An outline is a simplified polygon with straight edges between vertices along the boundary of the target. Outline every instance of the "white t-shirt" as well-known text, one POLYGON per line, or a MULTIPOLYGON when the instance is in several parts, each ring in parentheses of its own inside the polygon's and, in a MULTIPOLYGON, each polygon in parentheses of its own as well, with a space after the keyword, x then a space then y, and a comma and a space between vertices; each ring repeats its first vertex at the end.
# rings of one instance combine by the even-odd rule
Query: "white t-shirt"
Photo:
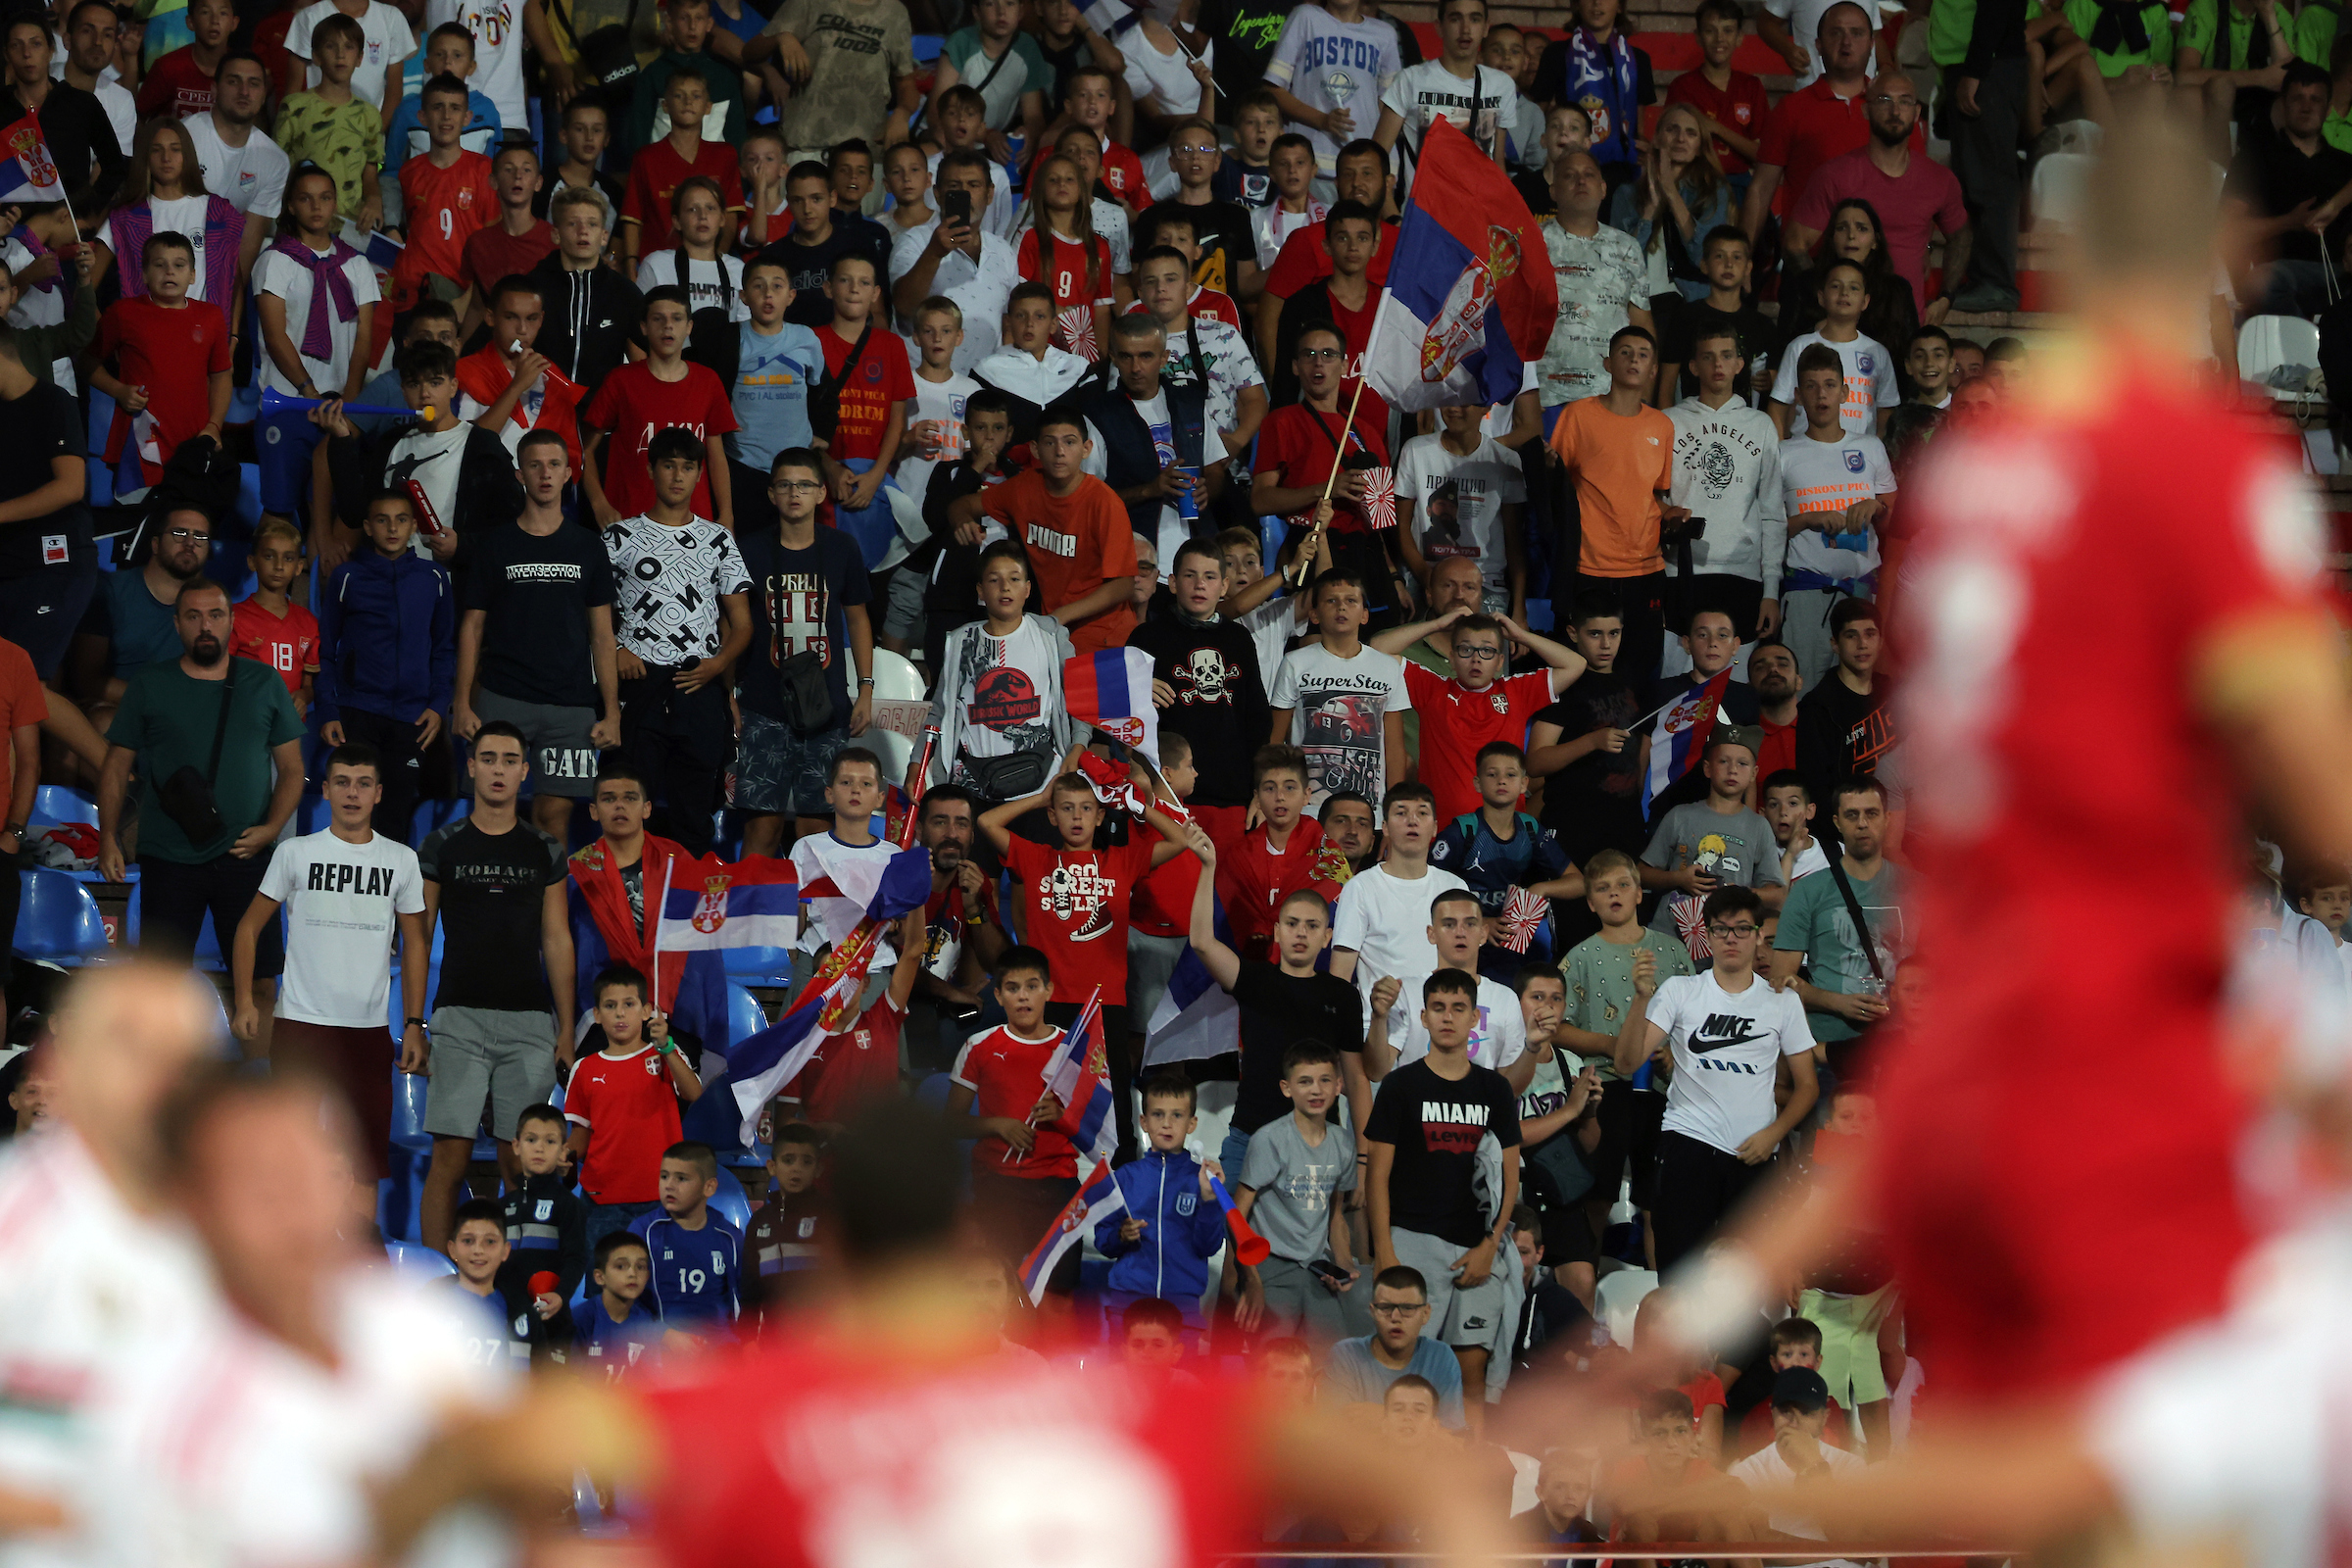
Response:
MULTIPOLYGON (((1828 1533, 1812 1516, 1791 1510, 1785 1492, 1796 1479, 1776 1445, 1769 1445, 1732 1467, 1729 1474, 1755 1489, 1781 1494, 1767 1517, 1768 1527, 1779 1534, 1810 1540, 1827 1541, 1828 1533)), ((1822 1444, 1819 1449, 1833 1477, 1853 1475, 1867 1469, 1867 1462, 1856 1454, 1822 1444)), ((1819 1559, 1819 1568, 1853 1568, 1845 1559, 1819 1559)))
MULTIPOLYGON (((996 637, 977 624, 958 644, 953 667, 944 671, 938 688, 948 702, 962 706, 956 736, 956 751, 981 759, 1012 756, 1017 752, 1040 752, 1053 757, 1058 715, 1045 707, 1044 695, 1056 690, 1063 661, 1058 641, 1033 617, 1026 617, 1008 636, 996 637)), ((958 758, 942 759, 955 782, 968 788, 976 782, 968 775, 955 776, 958 758)))
POLYGON ((1519 97, 1511 78, 1499 70, 1476 65, 1469 80, 1456 75, 1439 59, 1404 68, 1389 84, 1381 96, 1382 108, 1396 112, 1402 120, 1399 150, 1408 161, 1415 156, 1432 122, 1445 119, 1492 154, 1498 136, 1506 135, 1517 120, 1519 97))
MULTIPOLYGON (((1527 1050, 1524 1018, 1517 996, 1508 988, 1482 976, 1478 983, 1478 1015, 1471 1032, 1468 1054, 1475 1064, 1498 1070, 1516 1061, 1527 1050)), ((1426 974, 1406 981, 1388 1016, 1389 1042, 1397 1054, 1396 1066, 1427 1055, 1431 1040, 1421 1017, 1424 1002, 1423 991, 1426 974)))
MULTIPOLYGON (((952 299, 963 313, 963 337, 950 364, 958 375, 964 375, 1001 347, 1001 322, 1012 291, 1022 280, 1014 248, 996 233, 984 231, 977 260, 958 250, 944 256, 935 270, 928 293, 952 299)), ((915 267, 938 224, 935 220, 895 234, 888 266, 893 284, 915 267)), ((915 323, 910 317, 900 317, 901 331, 910 334, 915 323)), ((910 363, 919 365, 919 352, 909 340, 910 363)))
POLYGON ((1259 657, 1261 680, 1268 691, 1272 690, 1284 661, 1289 641, 1300 628, 1296 598, 1279 592, 1235 619, 1250 631, 1259 657))
POLYGON ((274 220, 280 215, 290 163, 285 153, 258 124, 249 129, 244 146, 230 147, 221 137, 211 112, 185 118, 181 122, 192 139, 208 191, 221 196, 241 213, 274 220))
POLYGON ((1361 645, 1353 659, 1342 659, 1321 645, 1311 645, 1287 654, 1269 697, 1273 709, 1291 710, 1291 744, 1304 749, 1309 771, 1309 810, 1319 809, 1326 797, 1336 790, 1352 790, 1378 802, 1386 793, 1385 715, 1411 710, 1401 660, 1361 645))
POLYGON ((722 596, 750 591, 751 583, 732 533, 710 520, 695 517, 675 528, 644 515, 616 521, 602 533, 617 580, 633 586, 616 607, 616 632, 621 645, 647 662, 670 667, 715 656, 721 646, 720 617, 722 596))
MULTIPOLYGON (((206 239, 205 228, 210 197, 200 194, 172 200, 150 197, 147 204, 152 220, 151 235, 176 231, 187 238, 194 252, 193 275, 187 293, 189 299, 204 300, 207 277, 205 261, 206 239)), ((120 253, 110 218, 102 223, 97 240, 111 251, 120 253)), ((133 273, 138 272, 141 258, 130 258, 133 273)))
POLYGON ((1782 355, 1772 394, 1774 403, 1795 404, 1799 359, 1808 347, 1821 342, 1838 352, 1844 368, 1844 394, 1840 419, 1849 434, 1873 434, 1876 429, 1876 410, 1896 408, 1900 401, 1894 358, 1888 350, 1864 334, 1842 343, 1828 341, 1818 331, 1805 333, 1790 342, 1782 355))
MULTIPOLYGON (((426 36, 438 26, 454 22, 466 26, 474 39, 475 68, 467 86, 489 98, 496 105, 502 126, 521 128, 528 125, 523 69, 524 43, 521 22, 522 7, 518 0, 427 0, 424 19, 426 36)), ((652 133, 657 137, 668 134, 665 125, 652 133)))
MULTIPOLYGON (((445 526, 462 526, 456 516, 457 488, 470 423, 460 422, 448 431, 416 431, 396 441, 386 456, 385 472, 388 484, 413 478, 424 492, 425 498, 445 526)), ((411 543, 414 554, 430 555, 425 535, 421 526, 411 543)))
POLYGON ((912 378, 916 390, 915 407, 906 423, 910 433, 913 423, 936 420, 941 427, 931 448, 919 448, 910 435, 903 444, 897 475, 899 486, 920 505, 939 462, 967 453, 969 446, 964 427, 967 399, 981 388, 967 375, 953 374, 945 381, 932 381, 918 373, 912 378))
POLYGON ((1815 1044, 1794 991, 1779 992, 1755 975, 1741 993, 1725 992, 1711 972, 1664 979, 1648 1005, 1647 1020, 1668 1033, 1674 1067, 1663 1127, 1729 1152, 1775 1120, 1774 1089, 1779 1058, 1810 1053, 1815 1044))
MULTIPOLYGON (((744 262, 736 256, 723 256, 716 262, 689 259, 687 288, 690 312, 722 308, 721 276, 725 282, 724 305, 729 322, 742 322, 752 318, 742 291, 744 262)), ((674 248, 652 252, 641 261, 635 280, 640 291, 677 284, 677 252, 674 248)))
MULTIPOLYGON (((1893 493, 1896 487, 1883 443, 1873 434, 1849 435, 1840 443, 1817 441, 1801 433, 1782 444, 1780 466, 1788 519, 1818 513, 1839 514, 1860 500, 1893 493)), ((1788 537, 1784 571, 1790 576, 1802 570, 1840 580, 1858 578, 1876 570, 1881 563, 1877 528, 1864 528, 1864 548, 1837 548, 1815 525, 1788 537)), ((1834 526, 1843 530, 1841 515, 1834 526)))
MULTIPOLYGON (((898 853, 898 847, 882 837, 866 845, 849 845, 830 832, 797 839, 790 854, 809 915, 807 928, 794 944, 795 950, 812 954, 849 936, 863 917, 884 868, 898 853), (838 891, 821 891, 812 896, 808 890, 821 887, 838 891)), ((877 968, 896 963, 896 951, 886 938, 878 946, 871 963, 877 968)))
MULTIPOLYGON (((1253 356, 1242 334, 1224 320, 1213 317, 1188 316, 1189 331, 1172 331, 1167 338, 1169 358, 1161 372, 1164 384, 1190 385, 1197 379, 1191 354, 1197 341, 1200 360, 1209 378, 1203 416, 1208 429, 1224 433, 1238 428, 1238 398, 1245 389, 1265 385, 1253 356)), ((1204 462, 1217 462, 1224 443, 1203 443, 1204 462)), ((1247 448, 1236 459, 1247 459, 1247 448)))
POLYGON ((422 882, 416 851, 380 832, 356 845, 326 831, 297 837, 278 845, 259 890, 287 907, 286 960, 275 1008, 276 1017, 328 1026, 357 1028, 387 1025, 390 978, 389 957, 399 915, 423 912, 422 882))
POLYGON ((1820 841, 1812 838, 1804 850, 1800 851, 1788 878, 1790 885, 1811 874, 1827 870, 1829 862, 1820 841))
MULTIPOLYGON (((66 308, 62 285, 54 278, 48 287, 22 288, 6 318, 14 327, 34 327, 59 324, 65 319, 66 308)), ((0 258, 19 278, 36 260, 20 237, 13 232, 0 241, 0 258)), ((62 390, 78 391, 72 355, 55 357, 51 365, 53 380, 62 390)))
POLYGON ((1525 502, 1526 489, 1518 456, 1484 434, 1471 454, 1459 457, 1446 446, 1441 432, 1408 439, 1396 466, 1396 491, 1414 502, 1414 539, 1431 564, 1452 555, 1477 558, 1486 587, 1490 593, 1508 593, 1507 554, 1501 508, 1525 502))
POLYGON ((1397 878, 1382 862, 1343 883, 1334 917, 1334 946, 1357 953, 1354 982, 1367 1000, 1376 979, 1393 976, 1407 979, 1424 977, 1438 969, 1438 953, 1428 934, 1431 905, 1441 893, 1467 889, 1461 877, 1433 867, 1420 879, 1397 878))
MULTIPOLYGON (((1787 23, 1792 39, 1806 50, 1808 57, 1807 69, 1795 74, 1793 90, 1800 90, 1820 77, 1823 73, 1818 31, 1822 17, 1837 0, 1765 0, 1764 10, 1787 23)), ((1872 0, 1864 0, 1862 8, 1875 34, 1880 28, 1881 20, 1877 4, 1872 0)), ((1865 62, 1865 75, 1875 77, 1877 41, 1876 37, 1865 62)))
MULTIPOLYGON (((382 0, 368 0, 367 14, 359 20, 365 36, 364 54, 350 84, 355 96, 380 109, 383 105, 387 69, 415 55, 417 46, 407 20, 398 9, 382 0)), ((288 29, 285 46, 289 53, 310 63, 313 58, 311 43, 313 29, 329 15, 338 13, 337 0, 318 0, 298 13, 288 29)), ((308 67, 305 85, 315 89, 324 78, 315 62, 308 67)))
MULTIPOLYGON (((265 247, 257 262, 252 278, 257 295, 274 295, 285 302, 287 335, 299 355, 312 309, 314 282, 312 270, 274 248, 265 247)), ((313 384, 321 390, 340 389, 348 378, 358 320, 342 320, 330 306, 328 313, 332 358, 323 361, 303 356, 303 363, 313 384)), ((342 268, 357 303, 365 305, 381 299, 374 269, 363 255, 346 258, 342 268)), ((263 386, 287 394, 299 394, 301 386, 284 375, 271 356, 265 352, 257 356, 263 386)))
MULTIPOLYGON (((1263 74, 1264 78, 1317 111, 1348 110, 1354 124, 1349 138, 1371 137, 1377 125, 1381 98, 1402 66, 1396 24, 1387 19, 1367 17, 1353 23, 1341 22, 1321 6, 1301 6, 1292 10, 1263 74)), ((1319 175, 1333 177, 1339 145, 1326 130, 1296 122, 1285 128, 1305 133, 1315 148, 1319 175)))
MULTIPOLYGON (((1122 45, 1125 80, 1135 100, 1167 118, 1182 118, 1199 113, 1202 87, 1190 69, 1190 58, 1181 44, 1162 54, 1140 27, 1122 45)), ((1213 42, 1204 42, 1200 62, 1213 67, 1213 42)))

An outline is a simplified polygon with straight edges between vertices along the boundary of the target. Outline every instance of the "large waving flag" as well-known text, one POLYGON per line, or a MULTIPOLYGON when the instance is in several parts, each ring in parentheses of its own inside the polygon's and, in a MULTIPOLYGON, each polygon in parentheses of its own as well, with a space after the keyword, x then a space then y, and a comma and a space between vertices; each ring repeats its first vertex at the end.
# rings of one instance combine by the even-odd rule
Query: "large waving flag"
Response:
POLYGON ((755 1142, 760 1109, 805 1068, 826 1039, 854 1022, 855 1006, 887 925, 926 903, 931 889, 930 855, 925 849, 904 849, 885 865, 868 900, 866 916, 827 956, 812 978, 775 1024, 735 1044, 728 1055, 728 1085, 742 1118, 741 1140, 747 1146, 755 1142))
POLYGON ((1649 734, 1648 771, 1644 779, 1642 807, 1645 820, 1656 798, 1699 761, 1713 733, 1722 701, 1732 676, 1729 665, 1704 684, 1690 688, 1659 710, 1649 734))
POLYGON ((1097 1162, 1093 1172, 1020 1264, 1022 1284, 1033 1305, 1040 1301, 1057 1261, 1114 1209, 1126 1206, 1108 1161, 1097 1162))
MULTIPOLYGON (((1186 1060, 1204 1059, 1240 1051, 1239 1004, 1209 974, 1197 952, 1188 945, 1173 969, 1161 1001, 1147 1023, 1146 1067, 1186 1060)), ((1212 904, 1215 935, 1230 947, 1235 941, 1220 898, 1212 904)))
POLYGON ((0 146, 5 146, 5 156, 0 156, 0 202, 26 203, 64 200, 66 192, 58 166, 50 153, 36 116, 29 113, 0 130, 0 146))
POLYGON ((1070 716, 1116 739, 1149 760, 1155 772, 1158 768, 1158 711, 1152 700, 1152 659, 1148 653, 1136 648, 1117 648, 1078 656, 1065 662, 1063 684, 1065 704, 1070 716))
POLYGON ((1541 228, 1505 173, 1472 139, 1445 120, 1433 122, 1420 150, 1415 180, 1401 220, 1388 280, 1364 358, 1367 382, 1396 408, 1408 411, 1446 406, 1509 404, 1521 388, 1524 366, 1542 357, 1558 315, 1557 285, 1541 228))
POLYGON ((1081 1153, 1105 1160, 1116 1147, 1115 1105, 1106 1054, 1099 986, 1067 1030, 1042 1074, 1045 1086, 1058 1099, 1064 1108, 1052 1126, 1068 1138, 1081 1153))
POLYGON ((745 946, 789 947, 799 936, 800 894, 796 872, 790 861, 762 857, 730 863, 710 858, 667 862, 656 940, 657 951, 673 953, 745 946))

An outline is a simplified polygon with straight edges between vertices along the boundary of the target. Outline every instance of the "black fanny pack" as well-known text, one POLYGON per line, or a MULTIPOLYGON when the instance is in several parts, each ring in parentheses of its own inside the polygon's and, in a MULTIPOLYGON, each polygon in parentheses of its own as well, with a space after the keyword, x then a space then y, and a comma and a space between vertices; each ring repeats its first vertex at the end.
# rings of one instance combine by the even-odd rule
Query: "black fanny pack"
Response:
POLYGON ((1045 753, 1024 751, 999 757, 982 758, 963 751, 959 763, 979 794, 999 803, 1024 798, 1037 792, 1045 784, 1053 760, 1045 753))
POLYGON ((785 722, 806 735, 832 728, 836 709, 829 691, 823 661, 812 651, 805 650, 782 661, 777 667, 781 713, 785 722))
POLYGON ((207 765, 201 772, 192 764, 182 764, 156 785, 158 805, 182 831, 192 845, 210 842, 226 832, 226 824, 220 811, 214 785, 233 706, 234 674, 233 665, 223 680, 219 716, 207 765))

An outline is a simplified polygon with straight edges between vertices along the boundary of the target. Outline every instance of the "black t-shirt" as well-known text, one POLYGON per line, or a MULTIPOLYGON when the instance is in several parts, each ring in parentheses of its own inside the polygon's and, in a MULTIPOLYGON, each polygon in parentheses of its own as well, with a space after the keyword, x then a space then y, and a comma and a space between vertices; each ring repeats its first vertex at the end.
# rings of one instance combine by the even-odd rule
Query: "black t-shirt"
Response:
MULTIPOLYGON (((1199 17, 1200 29, 1214 40, 1213 79, 1220 103, 1234 105, 1262 86, 1265 70, 1292 9, 1287 0, 1205 0, 1199 17)), ((1229 153, 1226 160, 1228 168, 1235 162, 1229 153)))
MULTIPOLYGON (((1662 362, 1682 366, 1678 386, 1678 397, 1696 396, 1699 388, 1690 367, 1696 336, 1702 327, 1712 332, 1728 326, 1739 334, 1744 365, 1751 370, 1758 356, 1768 354, 1777 337, 1774 322, 1750 305, 1734 312, 1721 311, 1703 301, 1690 302, 1673 312, 1665 326, 1660 351, 1662 362)), ((1739 395, 1753 402, 1749 375, 1744 368, 1735 387, 1739 395)))
POLYGON ((593 529, 565 522, 546 536, 534 536, 518 525, 498 525, 477 531, 470 568, 463 580, 462 610, 485 612, 478 675, 482 687, 512 701, 572 708, 600 706, 586 611, 615 602, 615 585, 608 552, 593 529))
POLYGON ((845 609, 868 604, 869 584, 858 543, 838 528, 817 527, 809 548, 787 549, 773 528, 740 535, 739 545, 752 585, 753 642, 740 666, 739 700, 744 710, 782 721, 781 662, 808 650, 822 660, 835 710, 834 727, 848 724, 852 699, 848 684, 853 665, 845 609))
POLYGON ((425 880, 439 884, 439 915, 445 930, 441 975, 433 1005, 525 1012, 551 1010, 541 944, 544 890, 564 883, 567 869, 565 850, 554 838, 524 820, 503 835, 486 834, 468 817, 432 832, 418 851, 419 869, 425 880))
POLYGON ((1504 1149, 1515 1149, 1521 1143, 1516 1099, 1500 1072, 1472 1063, 1462 1079, 1442 1078, 1424 1057, 1394 1069, 1382 1083, 1362 1134, 1366 1138, 1394 1146, 1395 1153, 1389 1184, 1391 1227, 1415 1231, 1465 1247, 1477 1246, 1491 1231, 1481 1209, 1475 1186, 1480 1141, 1491 1131, 1504 1149))
MULTIPOLYGON (((1564 828, 1596 806, 1619 811, 1639 802, 1639 737, 1631 737, 1619 753, 1590 752, 1550 777, 1545 784, 1541 819, 1547 828, 1564 828)), ((1589 670, 1556 701, 1535 714, 1535 722, 1561 725, 1561 742, 1571 741, 1601 727, 1629 728, 1642 710, 1629 678, 1613 671, 1589 670)))
POLYGON ((1187 204, 1174 197, 1152 204, 1134 222, 1139 254, 1144 247, 1143 237, 1162 216, 1191 220, 1199 246, 1201 265, 1195 277, 1204 285, 1233 293, 1240 263, 1256 259, 1248 209, 1230 200, 1215 200, 1200 204, 1187 204))
POLYGON ((1273 201, 1275 193, 1271 184, 1270 166, 1253 166, 1244 163, 1238 152, 1227 151, 1211 179, 1211 192, 1221 201, 1237 203, 1246 209, 1265 207, 1273 201))
POLYGON ((1835 670, 1799 703, 1796 730, 1796 765, 1819 804, 1830 805, 1832 787, 1847 775, 1873 775, 1878 759, 1894 741, 1888 683, 1883 677, 1875 680, 1872 694, 1855 693, 1835 670))
POLYGON ((1279 1090, 1284 1055, 1292 1046, 1311 1039, 1343 1052, 1361 1053, 1365 1036, 1365 1006, 1355 986, 1322 971, 1308 976, 1288 976, 1275 963, 1243 959, 1231 993, 1240 1007, 1241 1061, 1238 1093, 1230 1124, 1237 1131, 1252 1132, 1287 1113, 1291 1105, 1279 1090))
POLYGON ((1154 678, 1167 681, 1176 693, 1175 703, 1159 711, 1164 730, 1184 735, 1192 745, 1200 778, 1196 798, 1202 805, 1224 808, 1247 806, 1253 794, 1251 761, 1271 724, 1253 635, 1245 627, 1225 619, 1206 626, 1189 625, 1173 614, 1139 625, 1128 637, 1128 644, 1152 656, 1154 678))
MULTIPOLYGON (((16 399, 0 403, 0 421, 11 434, 0 446, 0 501, 14 501, 35 492, 53 480, 52 459, 59 457, 87 458, 86 442, 74 398, 52 385, 40 382, 16 399)), ((0 528, 0 579, 22 578, 49 566, 86 566, 94 561, 90 513, 78 498, 46 517, 22 519, 0 528)))
MULTIPOLYGON (((2225 184, 2224 197, 2245 201, 2260 217, 2282 217, 2306 201, 2320 207, 2352 180, 2352 156, 2323 139, 2309 156, 2282 132, 2268 127, 2267 117, 2244 133, 2225 184)), ((2275 254, 2279 258, 2317 262, 2322 257, 2321 238, 2300 225, 2278 237, 2275 254)), ((2341 220, 2327 234, 2328 254, 2341 256, 2349 221, 2341 220)))
POLYGON ((834 259, 843 255, 862 255, 873 260, 879 282, 888 287, 890 237, 878 223, 835 212, 830 236, 819 245, 807 245, 790 233, 762 248, 754 260, 781 264, 790 274, 795 295, 784 319, 811 327, 831 324, 835 312, 826 291, 834 259))

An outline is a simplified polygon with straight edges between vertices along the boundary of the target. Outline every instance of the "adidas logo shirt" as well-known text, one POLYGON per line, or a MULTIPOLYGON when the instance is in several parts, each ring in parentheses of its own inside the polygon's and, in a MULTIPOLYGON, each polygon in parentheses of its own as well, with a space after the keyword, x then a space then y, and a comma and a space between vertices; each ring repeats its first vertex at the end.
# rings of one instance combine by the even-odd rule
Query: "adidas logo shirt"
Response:
POLYGON ((1759 976, 1738 993, 1724 991, 1711 971, 1665 979, 1648 1004, 1647 1019, 1668 1034, 1674 1068, 1662 1128, 1704 1142, 1728 1153, 1775 1120, 1774 1089, 1779 1057, 1808 1053, 1815 1044, 1794 992, 1777 992, 1759 976))

